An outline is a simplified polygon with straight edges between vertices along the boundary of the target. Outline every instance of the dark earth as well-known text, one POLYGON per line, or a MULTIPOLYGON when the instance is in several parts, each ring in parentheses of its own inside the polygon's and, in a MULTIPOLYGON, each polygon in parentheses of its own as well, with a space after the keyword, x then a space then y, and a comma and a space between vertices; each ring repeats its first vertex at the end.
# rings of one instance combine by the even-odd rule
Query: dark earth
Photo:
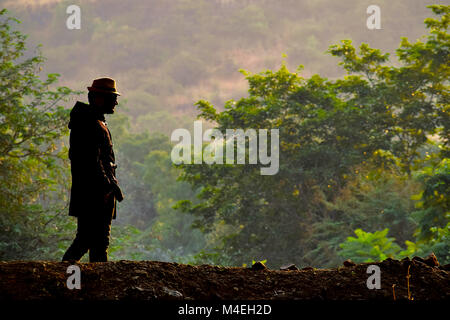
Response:
POLYGON ((330 269, 317 269, 309 267, 298 270, 294 265, 284 270, 270 270, 259 262, 250 268, 203 265, 196 266, 154 261, 119 261, 96 263, 77 263, 81 271, 81 289, 68 290, 66 282, 70 274, 65 272, 71 263, 67 262, 32 261, 16 261, 0 262, 0 297, 1 301, 116 301, 139 301, 178 300, 182 301, 203 300, 213 301, 230 300, 288 300, 311 301, 403 301, 411 300, 420 301, 441 301, 450 300, 450 265, 441 266, 434 255, 425 259, 417 257, 412 259, 394 260, 390 259, 380 262, 356 264, 347 260, 342 267, 330 269), (366 283, 371 274, 366 273, 370 264, 379 265, 381 272, 381 289, 368 289, 366 283))

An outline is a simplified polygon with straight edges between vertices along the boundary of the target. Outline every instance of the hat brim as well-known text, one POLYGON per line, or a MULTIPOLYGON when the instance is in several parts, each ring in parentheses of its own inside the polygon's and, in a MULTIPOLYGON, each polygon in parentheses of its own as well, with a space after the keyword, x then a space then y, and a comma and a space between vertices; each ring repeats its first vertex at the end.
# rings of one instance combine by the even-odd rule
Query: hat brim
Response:
POLYGON ((91 91, 104 93, 108 93, 115 94, 119 96, 121 95, 120 93, 114 90, 115 91, 111 91, 100 89, 101 88, 91 87, 87 87, 88 90, 91 91))

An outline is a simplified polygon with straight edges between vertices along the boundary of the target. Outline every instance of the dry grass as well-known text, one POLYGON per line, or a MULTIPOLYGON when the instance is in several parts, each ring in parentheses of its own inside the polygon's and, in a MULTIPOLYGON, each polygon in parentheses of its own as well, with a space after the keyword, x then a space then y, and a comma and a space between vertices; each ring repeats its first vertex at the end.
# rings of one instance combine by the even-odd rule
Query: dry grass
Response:
POLYGON ((406 279, 407 277, 407 288, 408 296, 408 300, 413 300, 415 299, 411 296, 410 287, 410 281, 409 281, 411 277, 410 272, 410 264, 408 267, 407 274, 406 279))

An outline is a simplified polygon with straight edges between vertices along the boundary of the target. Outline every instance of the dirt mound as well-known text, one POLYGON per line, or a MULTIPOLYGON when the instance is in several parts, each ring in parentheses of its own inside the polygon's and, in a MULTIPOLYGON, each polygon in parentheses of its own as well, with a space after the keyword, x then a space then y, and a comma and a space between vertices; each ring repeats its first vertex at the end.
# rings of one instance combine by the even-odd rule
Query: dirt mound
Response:
POLYGON ((399 260, 388 259, 382 262, 357 264, 347 261, 344 266, 333 269, 316 269, 310 267, 298 270, 294 265, 280 270, 271 270, 261 266, 257 268, 223 267, 207 265, 196 266, 152 261, 120 261, 100 263, 77 263, 80 269, 80 289, 68 289, 67 281, 71 274, 66 271, 71 264, 66 262, 24 261, 0 262, 0 299, 12 301, 57 301, 139 301, 178 300, 182 301, 203 300, 215 301, 228 300, 290 300, 313 301, 388 301, 413 299, 417 301, 441 301, 450 299, 450 279, 449 266, 441 266, 429 259, 410 259, 399 260), (372 273, 367 271, 370 265, 378 266, 380 271, 381 289, 368 289, 367 282, 372 273))

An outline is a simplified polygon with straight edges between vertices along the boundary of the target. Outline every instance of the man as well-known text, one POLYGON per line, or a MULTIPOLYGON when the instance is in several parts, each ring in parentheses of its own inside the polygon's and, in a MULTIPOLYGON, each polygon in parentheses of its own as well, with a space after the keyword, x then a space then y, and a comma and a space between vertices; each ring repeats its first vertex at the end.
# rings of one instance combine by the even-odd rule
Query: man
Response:
POLYGON ((123 201, 123 196, 115 176, 115 159, 111 135, 103 114, 113 114, 120 93, 116 91, 116 85, 114 80, 110 78, 100 78, 94 80, 88 94, 89 105, 81 102, 77 102, 70 113, 70 140, 69 157, 71 161, 72 184, 69 211, 69 215, 77 217, 78 221, 77 234, 72 244, 63 256, 63 261, 79 261, 88 250, 90 262, 100 262, 107 261, 107 250, 109 243, 111 221, 116 218, 116 200, 123 201))

